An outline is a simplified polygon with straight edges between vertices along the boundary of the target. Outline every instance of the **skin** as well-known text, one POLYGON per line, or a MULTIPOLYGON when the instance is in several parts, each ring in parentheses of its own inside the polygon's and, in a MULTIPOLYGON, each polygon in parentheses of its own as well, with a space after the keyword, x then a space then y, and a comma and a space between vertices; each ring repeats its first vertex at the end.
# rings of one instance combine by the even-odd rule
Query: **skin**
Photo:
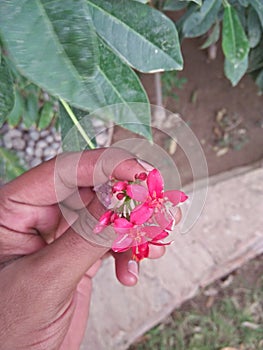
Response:
MULTIPOLYGON (((62 155, 29 171, 13 181, 0 188, 0 317, 0 340, 1 348, 7 350, 25 350, 48 349, 75 350, 79 349, 87 323, 93 277, 99 268, 102 258, 109 255, 108 248, 87 241, 79 234, 75 232, 71 224, 77 224, 84 210, 89 210, 95 218, 105 211, 93 190, 95 168, 101 183, 111 176, 121 180, 133 180, 135 174, 145 170, 131 154, 119 149, 109 150, 96 150, 83 152, 81 156, 76 153, 62 155), (65 219, 61 212, 61 205, 70 218, 71 222, 65 219), (56 185, 53 183, 56 176, 56 185)), ((126 286, 134 286, 137 282, 138 276, 137 265, 129 270, 130 251, 120 254, 114 254, 117 279, 126 286)), ((164 247, 151 246, 150 258, 158 258, 164 254, 164 247)), ((177 222, 181 218, 179 212, 177 222)))

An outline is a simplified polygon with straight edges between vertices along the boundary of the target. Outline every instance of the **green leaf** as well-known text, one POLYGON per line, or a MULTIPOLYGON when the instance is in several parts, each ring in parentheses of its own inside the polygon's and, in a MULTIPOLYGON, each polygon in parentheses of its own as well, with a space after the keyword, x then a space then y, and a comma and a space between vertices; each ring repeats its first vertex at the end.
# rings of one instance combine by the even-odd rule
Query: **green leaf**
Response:
POLYGON ((6 119, 8 115, 12 109, 14 105, 15 97, 14 99, 14 94, 12 78, 9 71, 4 59, 1 60, 0 69, 0 127, 6 119))
POLYGON ((263 27, 263 4, 262 0, 254 0, 252 1, 251 2, 251 6, 253 6, 257 13, 259 17, 261 23, 262 29, 263 27))
POLYGON ((164 4, 162 9, 165 11, 177 11, 185 8, 186 6, 187 8, 188 3, 187 1, 175 0, 166 0, 164 4))
POLYGON ((16 155, 16 154, 2 147, 0 147, 0 179, 4 182, 10 181, 11 180, 17 177, 22 174, 25 170, 21 165, 19 162, 19 158, 16 155))
POLYGON ((149 2, 151 0, 132 0, 135 1, 145 4, 149 2))
POLYGON ((40 115, 39 121, 38 121, 37 125, 39 129, 43 129, 48 127, 52 121, 54 117, 54 114, 53 103, 47 102, 45 102, 41 110, 40 115))
POLYGON ((217 15, 221 6, 221 0, 204 0, 203 4, 198 11, 193 12, 191 16, 190 16, 184 21, 182 29, 184 37, 196 37, 205 34, 217 19, 217 15))
POLYGON ((241 79, 245 74, 247 70, 248 66, 248 54, 243 60, 238 63, 234 64, 230 61, 227 59, 225 59, 224 67, 224 71, 227 78, 231 81, 232 85, 232 86, 236 86, 241 79))
POLYGON ((193 2, 200 6, 202 5, 202 0, 168 0, 164 2, 163 10, 168 11, 175 11, 180 10, 184 8, 188 5, 189 2, 193 2))
POLYGON ((20 121, 25 107, 25 103, 23 98, 18 90, 16 88, 15 93, 15 102, 14 106, 12 110, 8 116, 7 120, 8 124, 14 127, 19 124, 20 121))
MULTIPOLYGON (((86 149, 91 149, 86 141, 80 133, 78 129, 70 117, 64 106, 60 103, 59 107, 60 123, 61 127, 62 145, 64 151, 82 151, 86 149)), ((96 146, 95 133, 91 120, 88 116, 88 112, 80 110, 74 107, 70 107, 80 126, 85 132, 87 136, 94 145, 94 147, 96 146)))
POLYGON ((23 117, 23 121, 26 127, 29 128, 34 125, 36 125, 37 121, 39 117, 38 110, 38 96, 34 93, 29 93, 27 96, 26 100, 25 109, 23 117))
POLYGON ((249 0, 238 0, 241 5, 241 6, 246 7, 249 5, 249 0))
POLYGON ((69 0, 60 1, 38 0, 34 1, 28 0, 1 0, 0 29, 2 38, 17 67, 27 78, 55 96, 60 96, 76 105, 86 108, 96 109, 103 103, 94 83, 93 75, 96 74, 97 47, 96 38, 86 1, 82 0, 75 1, 69 0))
POLYGON ((263 48, 263 40, 261 40, 258 46, 251 50, 250 49, 249 60, 249 67, 248 72, 250 73, 254 71, 256 71, 262 68, 263 68, 263 54, 262 56, 263 48))
POLYGON ((247 25, 248 27, 247 32, 248 30, 248 37, 250 49, 256 47, 259 43, 261 38, 262 30, 259 18, 257 13, 251 6, 248 11, 247 25))
POLYGON ((263 90, 263 70, 261 70, 257 76, 255 81, 256 83, 259 87, 262 92, 263 90))
POLYGON ((217 42, 219 40, 220 32, 220 26, 219 21, 216 21, 216 22, 213 29, 207 39, 201 47, 201 49, 205 49, 209 47, 213 44, 217 42))
POLYGON ((117 109, 111 119, 122 125, 125 124, 125 128, 151 139, 151 134, 149 126, 150 124, 150 112, 148 104, 148 98, 138 77, 131 68, 126 65, 119 57, 112 52, 102 40, 99 41, 100 61, 97 76, 97 81, 102 90, 106 100, 105 105, 123 104, 130 112, 125 115, 122 114, 123 108, 117 109), (140 112, 135 106, 135 111, 132 110, 136 103, 142 103, 146 105, 140 112))
POLYGON ((95 27, 97 32, 112 50, 130 65, 140 71, 145 72, 151 72, 167 70, 181 70, 183 66, 183 61, 177 31, 173 22, 160 12, 149 6, 146 6, 135 1, 123 0, 118 1, 110 0, 106 1, 102 0, 87 0, 95 27))
POLYGON ((231 5, 226 5, 224 12, 223 22, 222 41, 222 46, 224 54, 228 61, 230 61, 232 64, 236 64, 242 61, 247 55, 249 51, 249 43, 236 11, 231 5))

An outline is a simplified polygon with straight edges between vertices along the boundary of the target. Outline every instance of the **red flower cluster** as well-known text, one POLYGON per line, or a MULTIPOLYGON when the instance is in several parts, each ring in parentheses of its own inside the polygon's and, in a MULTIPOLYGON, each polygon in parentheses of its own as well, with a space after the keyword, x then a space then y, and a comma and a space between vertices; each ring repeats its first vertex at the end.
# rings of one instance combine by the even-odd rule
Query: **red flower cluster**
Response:
POLYGON ((164 191, 164 186, 163 179, 160 173, 157 169, 153 169, 148 175, 144 172, 136 175, 134 182, 122 181, 114 181, 111 188, 112 192, 112 197, 115 197, 117 201, 113 208, 105 212, 101 217, 94 230, 95 233, 99 233, 109 225, 113 226, 115 232, 117 236, 112 245, 113 252, 122 252, 132 248, 133 259, 139 261, 149 256, 149 244, 158 245, 166 245, 172 242, 165 243, 161 240, 166 238, 173 229, 175 221, 172 211, 173 207, 184 201, 188 198, 185 193, 177 190, 164 191))

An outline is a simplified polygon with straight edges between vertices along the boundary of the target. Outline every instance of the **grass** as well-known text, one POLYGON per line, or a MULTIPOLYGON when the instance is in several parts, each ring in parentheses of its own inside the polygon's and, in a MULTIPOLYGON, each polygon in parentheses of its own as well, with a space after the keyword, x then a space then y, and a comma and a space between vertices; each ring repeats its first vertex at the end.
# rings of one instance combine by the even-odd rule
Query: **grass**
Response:
POLYGON ((135 344, 128 350, 224 350, 259 350, 263 350, 263 278, 262 274, 263 266, 263 258, 254 261, 238 272, 233 281, 227 288, 223 286, 225 281, 219 281, 206 291, 187 303, 180 309, 175 311, 161 324, 151 330, 147 333, 135 344), (209 290, 214 293, 208 295, 209 290))

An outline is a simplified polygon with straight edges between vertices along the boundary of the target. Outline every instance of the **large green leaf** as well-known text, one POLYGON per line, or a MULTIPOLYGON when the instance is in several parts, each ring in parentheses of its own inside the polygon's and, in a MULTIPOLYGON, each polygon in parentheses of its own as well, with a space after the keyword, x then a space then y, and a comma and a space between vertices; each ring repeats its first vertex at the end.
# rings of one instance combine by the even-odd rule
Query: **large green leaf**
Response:
POLYGON ((19 161, 19 159, 15 153, 6 149, 2 147, 0 147, 0 180, 4 182, 10 181, 11 180, 22 174, 25 170, 21 165, 19 161))
POLYGON ((256 47, 259 43, 261 38, 262 30, 258 15, 254 8, 250 7, 248 11, 247 26, 248 27, 247 30, 248 34, 249 46, 252 48, 256 47))
POLYGON ((182 29, 184 37, 196 37, 202 35, 207 32, 216 20, 217 19, 217 15, 221 6, 221 0, 204 0, 203 4, 198 11, 193 12, 188 18, 184 21, 182 29))
POLYGON ((231 5, 226 5, 224 12, 223 22, 222 41, 222 46, 224 54, 228 61, 229 61, 233 64, 237 64, 241 62, 247 55, 249 51, 249 43, 237 13, 235 9, 231 5))
POLYGON ((238 63, 234 64, 228 60, 226 59, 225 58, 224 70, 226 77, 231 81, 232 85, 232 86, 236 86, 246 72, 248 67, 248 54, 243 60, 238 63))
POLYGON ((4 59, 1 59, 0 68, 0 127, 2 124, 6 119, 8 115, 11 111, 14 105, 15 97, 14 99, 14 94, 12 78, 9 71, 4 59))
POLYGON ((81 107, 94 109, 101 106, 101 99, 93 82, 93 78, 96 69, 97 51, 96 37, 86 1, 82 0, 75 1, 69 0, 60 1, 38 0, 1 0, 0 29, 2 38, 17 67, 26 77, 54 95, 59 96, 81 107))
MULTIPOLYGON (((140 134, 148 138, 151 138, 150 123, 150 112, 148 99, 139 79, 132 69, 126 65, 123 61, 108 48, 103 41, 99 38, 99 49, 100 55, 99 66, 97 70, 96 79, 101 90, 101 95, 105 96, 104 106, 116 105, 116 108, 111 108, 105 109, 105 113, 101 109, 99 117, 108 120, 112 120, 118 124, 132 131, 140 134), (141 108, 137 108, 139 103, 141 108)), ((63 134, 73 126, 72 122, 67 121, 64 127, 63 134)), ((79 114, 81 118, 84 115, 79 114)))
POLYGON ((257 13, 259 17, 262 27, 263 29, 263 1, 261 0, 253 0, 252 2, 251 0, 251 5, 253 6, 257 13))
POLYGON ((166 0, 163 6, 163 10, 168 11, 175 11, 180 10, 184 8, 188 5, 189 2, 193 2, 200 6, 202 5, 202 0, 166 0))
POLYGON ((98 71, 96 77, 98 83, 106 99, 105 105, 109 105, 120 104, 125 107, 115 110, 114 116, 109 117, 117 123, 122 125, 132 131, 140 134, 150 139, 151 135, 149 126, 150 124, 150 114, 148 98, 143 88, 139 79, 132 69, 128 66, 116 55, 107 46, 102 40, 99 40, 100 60, 98 71), (136 103, 141 103, 145 105, 142 109, 137 109, 136 103), (127 109, 124 115, 123 113, 123 108, 127 109))
POLYGON ((183 63, 177 31, 173 22, 160 12, 150 7, 135 1, 125 0, 116 1, 112 0, 87 0, 95 27, 98 34, 102 37, 109 47, 131 66, 142 72, 148 72, 168 70, 182 70, 183 63))

